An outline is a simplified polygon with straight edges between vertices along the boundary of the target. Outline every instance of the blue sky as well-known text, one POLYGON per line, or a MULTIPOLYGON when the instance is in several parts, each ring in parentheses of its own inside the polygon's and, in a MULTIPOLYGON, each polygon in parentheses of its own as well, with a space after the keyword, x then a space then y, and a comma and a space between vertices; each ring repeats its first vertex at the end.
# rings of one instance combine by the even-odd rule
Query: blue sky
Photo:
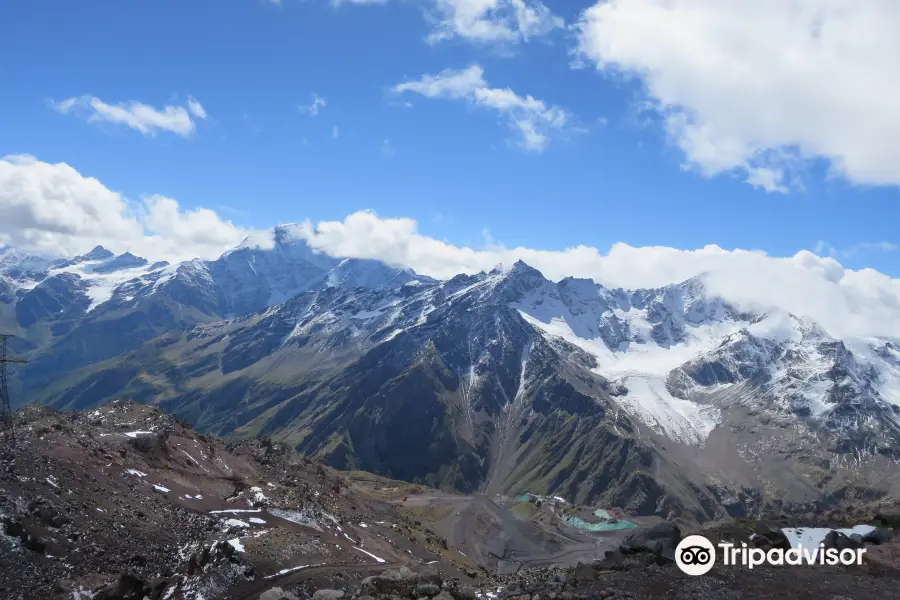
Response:
MULTIPOLYGON (((64 163, 131 199, 155 193, 176 199, 183 210, 207 207, 244 228, 265 228, 281 222, 339 220, 360 209, 416 220, 423 234, 458 245, 483 246, 488 238, 504 245, 554 250, 582 244, 606 250, 613 242, 692 249, 715 243, 725 248, 761 249, 774 256, 791 256, 803 248, 834 255, 848 268, 872 267, 890 275, 900 274, 897 250, 900 199, 893 173, 856 161, 854 140, 839 132, 828 138, 816 137, 817 126, 768 137, 766 166, 776 160, 771 153, 791 147, 784 192, 751 186, 746 168, 709 167, 720 162, 666 133, 673 109, 703 107, 702 117, 721 130, 730 126, 708 102, 640 74, 659 53, 638 54, 626 46, 578 53, 588 35, 600 36, 615 14, 592 29, 571 30, 595 1, 545 1, 546 8, 568 25, 520 40, 472 39, 458 32, 450 39, 427 42, 442 14, 432 3, 395 0, 376 5, 334 4, 325 0, 266 2, 260 0, 127 2, 104 0, 86 3, 34 0, 6 3, 0 11, 0 46, 6 58, 0 67, 0 155, 28 154, 48 164, 64 163), (519 147, 510 114, 465 98, 429 97, 420 93, 393 91, 398 84, 480 65, 487 89, 511 89, 520 99, 529 96, 566 113, 566 125, 552 128, 542 150, 519 147), (89 122, 83 112, 60 110, 58 102, 92 95, 110 105, 137 101, 160 110, 196 99, 207 113, 189 136, 160 130, 152 135, 118 123, 89 122), (315 94, 326 100, 314 116, 306 109, 315 94), (599 53, 617 68, 601 70, 599 53), (850 165, 842 173, 834 156, 850 165)), ((714 139, 718 156, 735 130, 714 139)))

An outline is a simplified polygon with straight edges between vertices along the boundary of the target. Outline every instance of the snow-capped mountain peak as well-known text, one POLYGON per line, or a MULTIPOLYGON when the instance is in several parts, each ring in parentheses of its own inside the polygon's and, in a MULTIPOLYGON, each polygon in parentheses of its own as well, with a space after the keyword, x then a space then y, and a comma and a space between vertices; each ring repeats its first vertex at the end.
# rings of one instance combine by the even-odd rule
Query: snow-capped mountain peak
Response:
MULTIPOLYGON (((893 422, 893 406, 900 406, 900 349, 892 341, 837 339, 814 322, 777 309, 753 313, 708 292, 701 277, 654 289, 612 290, 589 279, 567 278, 555 283, 524 262, 474 275, 459 275, 441 283, 375 260, 334 258, 309 247, 302 225, 285 225, 271 230, 270 243, 244 243, 213 261, 196 260, 174 265, 152 264, 128 253, 116 256, 101 247, 71 260, 49 264, 29 282, 15 281, 9 274, 26 260, 5 250, 0 255, 1 296, 21 305, 29 327, 43 319, 50 323, 119 311, 144 311, 152 300, 181 306, 168 317, 170 323, 201 322, 257 313, 282 305, 298 311, 282 343, 320 331, 344 331, 360 345, 381 343, 452 317, 464 328, 470 320, 510 311, 531 331, 527 339, 542 337, 554 344, 560 341, 592 358, 593 371, 607 381, 620 408, 658 433, 690 444, 702 444, 733 405, 762 407, 828 427, 850 427, 861 411, 883 423, 893 422), (291 299, 312 289, 317 303, 294 306, 291 299), (322 308, 342 298, 342 307, 322 308)), ((479 324, 472 334, 482 350, 468 349, 473 377, 496 362, 497 348, 524 344, 505 339, 505 317, 496 316, 494 325, 479 324)))

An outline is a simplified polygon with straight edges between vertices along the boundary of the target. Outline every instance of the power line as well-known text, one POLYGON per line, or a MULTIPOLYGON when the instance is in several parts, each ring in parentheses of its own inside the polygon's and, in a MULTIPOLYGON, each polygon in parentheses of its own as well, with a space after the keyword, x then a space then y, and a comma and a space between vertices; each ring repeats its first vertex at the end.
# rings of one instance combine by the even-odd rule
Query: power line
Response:
POLYGON ((9 432, 10 437, 14 439, 14 424, 12 414, 10 398, 8 387, 7 364, 14 363, 23 363, 28 362, 21 359, 9 358, 7 350, 7 341, 10 335, 0 334, 0 428, 9 432))

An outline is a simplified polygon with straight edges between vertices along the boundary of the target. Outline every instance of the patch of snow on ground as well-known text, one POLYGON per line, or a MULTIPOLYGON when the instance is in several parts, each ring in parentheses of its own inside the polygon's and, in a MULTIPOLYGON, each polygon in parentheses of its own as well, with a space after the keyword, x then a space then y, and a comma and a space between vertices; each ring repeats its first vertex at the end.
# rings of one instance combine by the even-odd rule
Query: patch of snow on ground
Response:
POLYGON ((228 544, 232 546, 236 552, 241 552, 241 553, 245 552, 245 549, 241 542, 239 538, 236 538, 228 540, 228 544))
MULTIPOLYGON (((220 514, 243 513, 258 513, 262 512, 262 509, 227 509, 225 510, 218 510, 210 511, 210 514, 220 514)), ((203 498, 200 496, 195 496, 198 498, 203 498)))
POLYGON ((141 471, 134 469, 126 469, 124 473, 130 475, 132 475, 138 477, 145 477, 148 475, 147 474, 141 471))
POLYGON ((265 520, 254 517, 249 517, 248 521, 253 524, 266 524, 265 520))
POLYGON ((288 569, 284 569, 272 575, 266 576, 265 579, 270 579, 304 569, 312 567, 322 566, 327 563, 318 563, 316 564, 306 565, 302 565, 288 569))
POLYGON ((361 548, 357 547, 354 546, 354 549, 359 551, 369 556, 374 559, 380 564, 385 563, 385 560, 384 560, 365 550, 361 548))
MULTIPOLYGON (((782 531, 788 538, 793 548, 797 548, 801 546, 808 549, 818 548, 819 544, 823 541, 825 537, 832 529, 826 528, 803 527, 799 528, 783 528, 782 531)), ((834 530, 848 536, 855 533, 861 535, 865 535, 876 529, 871 525, 857 525, 852 528, 834 530)))
POLYGON ((321 525, 312 515, 302 512, 292 510, 278 509, 269 509, 269 513, 274 516, 291 522, 309 527, 319 531, 323 530, 321 525))
POLYGON ((193 463, 202 468, 205 472, 209 473, 209 470, 195 459, 186 451, 182 448, 181 450, 193 463))
POLYGON ((268 499, 263 493, 261 488, 254 486, 249 490, 254 494, 253 501, 258 504, 267 503, 268 499))
POLYGON ((130 432, 126 432, 123 434, 131 438, 136 438, 141 435, 153 435, 154 432, 150 431, 134 431, 130 432))
POLYGON ((58 488, 58 483, 55 477, 51 475, 46 478, 46 482, 55 488, 58 488))
POLYGON ((236 519, 228 519, 223 522, 226 527, 233 527, 248 528, 251 526, 247 522, 236 519))
POLYGON ((165 487, 159 485, 153 484, 153 488, 157 491, 158 491, 162 493, 167 493, 171 491, 171 490, 165 487))

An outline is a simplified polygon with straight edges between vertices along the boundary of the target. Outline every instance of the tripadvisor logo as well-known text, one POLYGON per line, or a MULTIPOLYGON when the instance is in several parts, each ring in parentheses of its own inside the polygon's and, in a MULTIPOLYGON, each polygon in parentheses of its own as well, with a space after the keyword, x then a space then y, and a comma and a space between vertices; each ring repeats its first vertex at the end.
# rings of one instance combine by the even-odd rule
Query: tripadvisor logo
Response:
POLYGON ((777 549, 764 550, 750 547, 745 543, 739 545, 723 542, 718 544, 718 548, 706 537, 699 535, 692 535, 681 540, 675 551, 675 562, 679 569, 687 575, 696 576, 702 575, 710 571, 716 562, 717 550, 723 566, 745 566, 749 569, 766 564, 775 566, 792 565, 861 565, 863 555, 867 552, 865 548, 839 550, 835 548, 826 548, 820 543, 818 547, 807 548, 800 545, 789 550, 777 549))

